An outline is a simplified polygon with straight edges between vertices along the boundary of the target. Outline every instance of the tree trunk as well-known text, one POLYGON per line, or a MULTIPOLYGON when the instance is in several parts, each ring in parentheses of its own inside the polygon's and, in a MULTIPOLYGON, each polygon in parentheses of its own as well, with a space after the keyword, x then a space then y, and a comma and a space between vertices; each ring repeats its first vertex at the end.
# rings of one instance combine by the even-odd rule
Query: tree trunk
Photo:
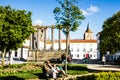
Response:
POLYGON ((66 56, 65 69, 66 74, 67 72, 67 58, 69 45, 69 30, 66 35, 66 56))
POLYGON ((9 64, 12 65, 13 60, 12 55, 12 51, 10 49, 10 57, 9 64))
POLYGON ((4 48, 4 50, 2 54, 2 66, 4 66, 4 55, 6 52, 6 48, 4 48))

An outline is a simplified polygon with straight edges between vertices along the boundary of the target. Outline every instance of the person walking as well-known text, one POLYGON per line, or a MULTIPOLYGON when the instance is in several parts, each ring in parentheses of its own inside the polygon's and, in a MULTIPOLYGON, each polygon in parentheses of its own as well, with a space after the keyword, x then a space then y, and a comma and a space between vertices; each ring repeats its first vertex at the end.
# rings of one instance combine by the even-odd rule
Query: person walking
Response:
POLYGON ((105 56, 103 55, 102 59, 103 67, 105 64, 105 60, 106 62, 105 56))

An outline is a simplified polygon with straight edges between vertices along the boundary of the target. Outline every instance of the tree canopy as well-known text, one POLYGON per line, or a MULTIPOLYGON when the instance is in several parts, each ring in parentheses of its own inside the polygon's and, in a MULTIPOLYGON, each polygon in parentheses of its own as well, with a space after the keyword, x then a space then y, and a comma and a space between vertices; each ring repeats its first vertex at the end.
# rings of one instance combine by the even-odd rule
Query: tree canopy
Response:
POLYGON ((65 34, 70 31, 76 31, 81 23, 81 20, 85 19, 84 18, 83 14, 82 16, 82 11, 79 9, 80 8, 75 5, 76 1, 74 0, 57 0, 61 6, 62 7, 56 7, 53 12, 54 13, 57 25, 61 25, 62 27, 62 29, 65 34))
POLYGON ((30 37, 28 36, 35 30, 32 27, 31 14, 33 13, 29 12, 28 12, 24 10, 17 10, 13 9, 9 6, 0 6, 0 49, 1 51, 5 49, 4 48, 8 49, 6 50, 15 49, 19 48, 26 38, 30 37))
POLYGON ((116 13, 113 15, 114 16, 108 18, 104 23, 102 27, 103 29, 100 34, 100 50, 102 53, 106 53, 104 52, 108 51, 112 54, 117 53, 115 52, 120 52, 120 11, 116 13))
MULTIPOLYGON (((0 6, 0 51, 4 52, 2 53, 2 57, 4 57, 4 55, 7 51, 12 50, 17 50, 20 46, 21 48, 22 44, 25 40, 27 38, 31 35, 30 34, 34 32, 34 29, 32 27, 31 14, 33 13, 29 12, 28 12, 25 10, 12 9, 10 6, 0 6)), ((3 63, 4 66, 4 61, 2 61, 3 63)))

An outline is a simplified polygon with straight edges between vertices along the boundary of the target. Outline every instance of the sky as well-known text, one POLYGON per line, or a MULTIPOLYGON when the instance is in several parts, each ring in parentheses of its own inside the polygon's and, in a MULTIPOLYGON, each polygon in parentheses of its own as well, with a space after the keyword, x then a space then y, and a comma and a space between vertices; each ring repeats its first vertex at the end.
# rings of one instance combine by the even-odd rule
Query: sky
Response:
MULTIPOLYGON (((90 26, 91 31, 92 30, 94 34, 94 39, 96 39, 96 34, 102 30, 102 26, 105 20, 113 15, 117 12, 120 11, 120 0, 77 0, 80 2, 77 5, 83 13, 83 14, 85 17, 85 19, 81 21, 81 25, 80 25, 78 30, 74 32, 70 32, 70 38, 73 39, 83 39, 83 36, 85 31, 87 27, 88 22, 90 26)), ((56 0, 0 0, 0 5, 3 6, 11 5, 11 8, 23 10, 30 11, 32 12, 32 21, 33 25, 41 25, 45 26, 50 25, 48 26, 52 25, 55 25, 56 21, 54 18, 53 9, 54 11, 55 7, 61 6, 60 5, 56 0)), ((56 29, 54 33, 54 38, 57 39, 58 39, 58 32, 56 29)), ((48 38, 52 37, 51 36, 50 34, 51 34, 50 30, 48 30, 48 38)), ((62 35, 62 39, 65 39, 65 35, 63 33, 62 35)))

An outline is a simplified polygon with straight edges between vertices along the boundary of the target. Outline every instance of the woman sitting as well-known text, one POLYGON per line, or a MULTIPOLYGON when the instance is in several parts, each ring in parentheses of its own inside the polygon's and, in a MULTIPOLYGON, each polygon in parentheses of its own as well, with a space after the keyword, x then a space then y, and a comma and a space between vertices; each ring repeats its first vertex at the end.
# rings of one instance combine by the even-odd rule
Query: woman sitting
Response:
POLYGON ((56 64, 53 64, 54 69, 57 70, 57 74, 59 75, 63 74, 62 75, 67 77, 68 76, 62 68, 61 66, 56 66, 56 64))
POLYGON ((47 78, 47 76, 51 76, 55 79, 56 78, 56 74, 59 72, 56 70, 55 69, 50 63, 49 61, 45 61, 45 65, 43 67, 43 72, 47 78))

